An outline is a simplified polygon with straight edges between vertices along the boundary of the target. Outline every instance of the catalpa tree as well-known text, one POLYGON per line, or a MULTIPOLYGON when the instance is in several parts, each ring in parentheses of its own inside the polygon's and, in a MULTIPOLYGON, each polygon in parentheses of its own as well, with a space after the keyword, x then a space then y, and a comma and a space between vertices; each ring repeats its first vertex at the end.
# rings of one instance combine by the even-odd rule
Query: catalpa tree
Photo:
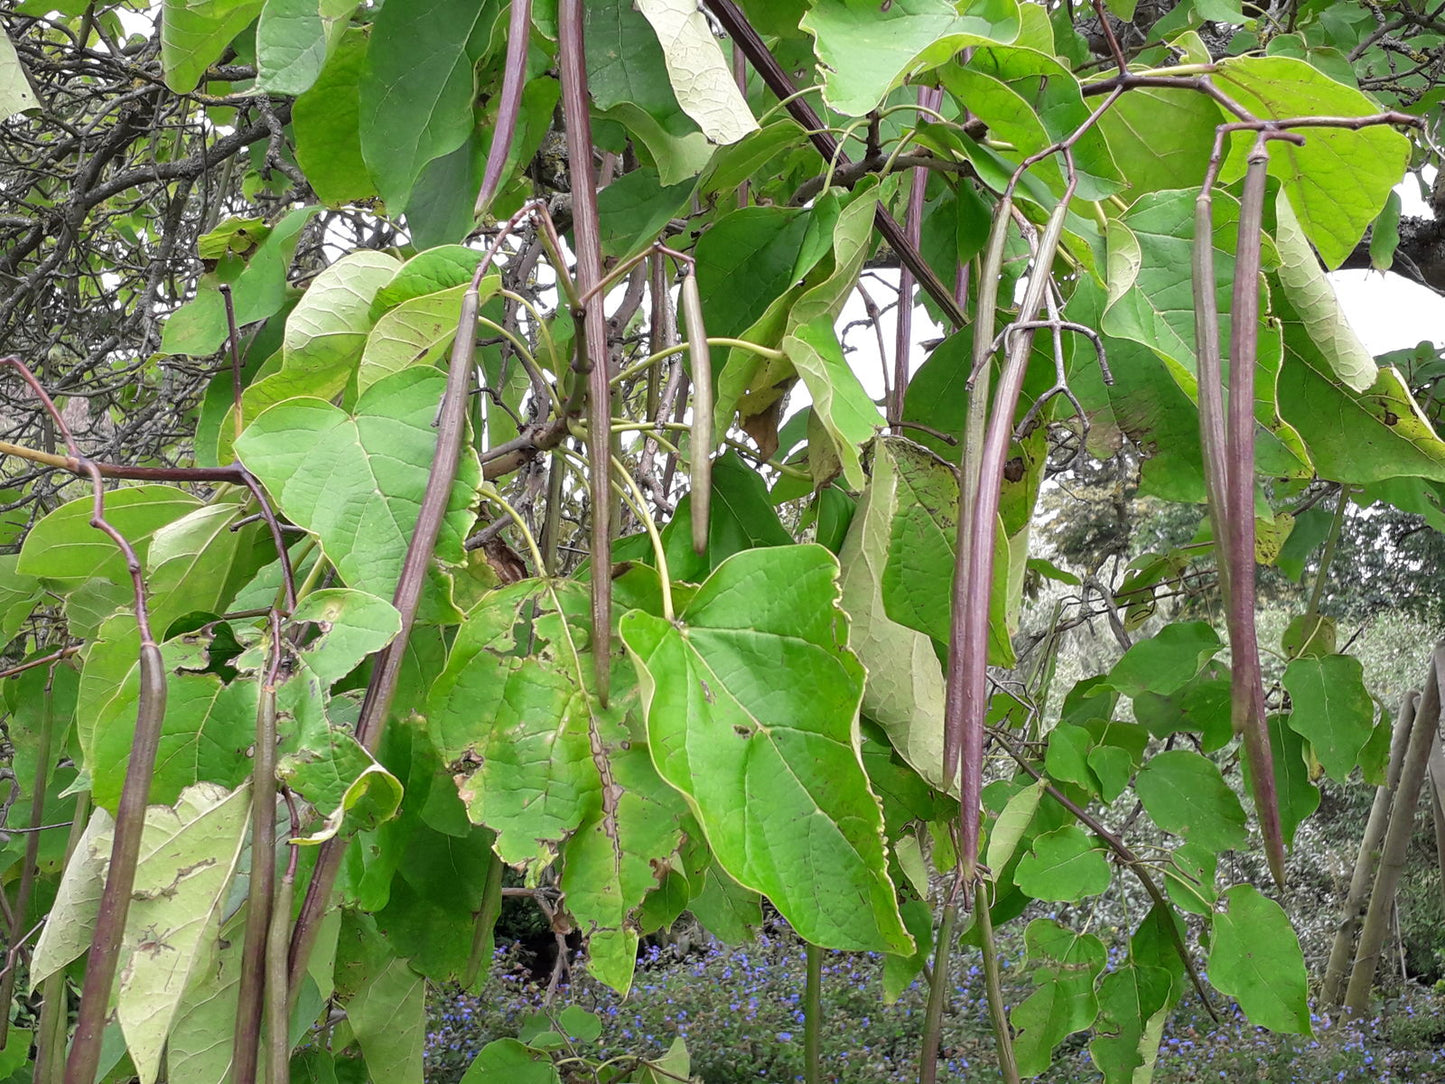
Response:
MULTIPOLYGON (((1403 371, 1369 356, 1342 317, 1327 270, 1372 265, 1445 287, 1436 223, 1402 216, 1396 185, 1438 158, 1429 134, 1445 52, 1439 13, 1417 3, 1037 3, 1014 0, 259 0, 22 0, 0 36, 0 253, 6 471, 0 590, 11 795, 6 808, 2 1077, 38 1082, 421 1081, 427 981, 476 983, 488 963, 506 870, 539 898, 557 934, 580 933, 590 974, 625 993, 641 939, 689 911, 719 937, 744 937, 770 903, 809 945, 812 1007, 825 950, 884 952, 893 993, 932 963, 919 1081, 935 1080, 939 1025, 957 953, 981 953, 1004 1080, 1043 1073, 1062 1039, 1081 1030, 1106 1081, 1146 1080, 1167 1014, 1188 990, 1280 1032, 1309 1031, 1305 961, 1277 894, 1296 829, 1319 803, 1318 777, 1381 779, 1390 738, 1316 594, 1278 647, 1255 636, 1256 564, 1318 569, 1332 519, 1379 500, 1439 522, 1445 463, 1429 358, 1403 371), (1030 520, 1048 475, 1129 444, 1142 458, 1141 491, 1209 511, 1198 541, 1085 583, 1030 551, 1030 520), (1015 640, 1026 578, 1073 582, 1078 608, 1108 620, 1126 651, 1107 672, 1052 690, 1054 636, 1021 660, 1015 640), (1037 901, 1079 903, 1108 894, 1132 909, 1116 941, 1039 916, 1022 931, 1036 989, 1006 1005, 993 932, 1037 901), (1221 884, 1220 854, 1257 851, 1275 882, 1221 884), (845 352, 838 318, 855 298, 875 345, 845 352), (943 337, 916 348, 926 318, 943 337)), ((488 1045, 466 1079, 557 1080, 588 1062, 559 1032, 488 1045)), ((593 1081, 687 1079, 683 1048, 590 1067, 593 1081)), ((557 1026, 585 1041, 598 1021, 577 1011, 557 1026)), ((808 1077, 823 1079, 811 1010, 808 1077)))

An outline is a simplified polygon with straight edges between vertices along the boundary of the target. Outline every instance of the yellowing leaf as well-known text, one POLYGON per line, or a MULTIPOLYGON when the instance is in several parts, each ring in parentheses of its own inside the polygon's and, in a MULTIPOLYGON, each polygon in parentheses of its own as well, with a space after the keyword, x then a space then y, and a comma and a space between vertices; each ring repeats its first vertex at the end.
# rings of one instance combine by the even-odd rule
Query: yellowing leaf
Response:
POLYGON ((679 105, 699 126, 711 142, 719 144, 732 144, 759 127, 732 75, 729 63, 695 0, 638 0, 637 7, 652 26, 662 48, 670 81, 679 105))

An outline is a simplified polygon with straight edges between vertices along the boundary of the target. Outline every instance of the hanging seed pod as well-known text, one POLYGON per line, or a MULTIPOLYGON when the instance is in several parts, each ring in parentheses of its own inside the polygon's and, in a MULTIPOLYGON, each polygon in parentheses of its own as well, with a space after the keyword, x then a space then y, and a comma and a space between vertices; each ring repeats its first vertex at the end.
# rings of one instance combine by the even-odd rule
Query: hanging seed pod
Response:
POLYGON ((714 400, 711 365, 695 273, 688 273, 682 278, 681 291, 682 306, 686 322, 693 383, 693 409, 691 455, 691 515, 693 548, 698 555, 705 552, 708 542, 710 516, 711 454, 714 444, 713 420, 714 400))

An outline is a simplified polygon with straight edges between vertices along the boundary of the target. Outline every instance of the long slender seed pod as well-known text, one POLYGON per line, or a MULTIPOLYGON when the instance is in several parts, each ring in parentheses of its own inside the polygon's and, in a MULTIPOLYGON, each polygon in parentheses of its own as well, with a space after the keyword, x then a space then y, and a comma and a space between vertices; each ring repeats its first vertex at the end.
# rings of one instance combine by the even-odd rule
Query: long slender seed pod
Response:
MULTIPOLYGON (((674 340, 673 317, 667 269, 667 256, 655 251, 650 258, 649 300, 650 304, 649 337, 650 354, 655 355, 672 346, 674 340)), ((657 421, 662 389, 662 359, 658 358, 648 370, 648 377, 645 416, 648 420, 657 421)))
POLYGON ((1249 157, 1241 204, 1232 310, 1230 392, 1227 415, 1226 560, 1230 568, 1228 613, 1232 674, 1232 718, 1236 732, 1241 734, 1250 772, 1256 808, 1272 874, 1281 888, 1285 881, 1285 854, 1255 624, 1254 413, 1262 217, 1269 158, 1262 137, 1249 157))
MULTIPOLYGON (((1032 346, 1032 331, 1021 330, 1007 337, 1006 358, 992 405, 980 463, 976 499, 968 510, 969 537, 962 583, 954 586, 963 590, 962 623, 951 628, 949 668, 946 678, 945 730, 952 726, 961 730, 960 757, 960 863, 965 883, 971 883, 976 873, 980 820, 984 727, 987 708, 987 657, 995 533, 1004 469, 1013 432, 1015 414, 1032 346)), ((1042 306, 1066 215, 1077 181, 1071 169, 1070 179, 1040 238, 1031 274, 1019 310, 1019 322, 1030 323, 1042 306)))
POLYGON ((951 783, 957 779, 964 728, 962 701, 963 662, 961 630, 964 626, 969 597, 965 576, 971 542, 970 523, 978 489, 978 479, 988 420, 987 407, 990 379, 988 368, 1003 254, 1014 201, 1006 193, 997 204, 979 279, 977 304, 974 321, 969 396, 961 458, 959 511, 955 547, 955 571, 952 584, 950 644, 946 683, 946 701, 943 746, 943 777, 951 783))
POLYGON ((525 85, 528 51, 530 43, 531 0, 511 0, 507 47, 497 119, 484 170, 483 180, 473 211, 477 216, 485 213, 497 191, 513 144, 525 85))
POLYGON ((93 1084, 98 1070, 102 1039, 135 877, 148 800, 167 697, 166 672, 160 649, 146 632, 139 653, 140 686, 135 737, 117 811, 111 854, 86 968, 76 1029, 66 1066, 65 1084, 93 1084))
MULTIPOLYGON (((909 363, 912 344, 912 330, 914 275, 906 264, 901 264, 899 274, 899 300, 897 314, 893 382, 890 401, 887 405, 887 414, 895 433, 901 432, 905 394, 909 376, 909 363)), ((912 246, 919 246, 928 173, 925 167, 914 167, 909 174, 909 194, 904 225, 905 234, 912 246)), ((919 86, 918 103, 926 108, 937 110, 942 98, 942 88, 919 86)))
POLYGON ((709 536, 711 481, 711 456, 714 444, 714 407, 713 378, 700 298, 695 272, 690 272, 682 278, 681 297, 686 320, 693 387, 693 413, 691 450, 691 516, 693 549, 699 555, 706 551, 709 536))
POLYGON ((291 1046, 289 1030, 290 1021, 287 964, 287 936, 294 893, 297 853, 293 843, 288 866, 279 883, 271 912, 266 953, 265 1021, 266 1029, 266 1084, 289 1084, 289 1074, 291 1046))
POLYGON ((588 357, 580 359, 587 372, 587 443, 589 464, 592 633, 595 684, 599 699, 605 706, 609 694, 611 633, 611 393, 608 366, 607 332, 601 293, 595 289, 602 279, 600 240, 586 67, 582 0, 560 0, 558 7, 559 63, 568 157, 571 170, 578 295, 585 299, 582 312, 573 316, 585 335, 578 337, 578 349, 587 349, 588 357))
MULTIPOLYGON (((1219 322, 1213 254, 1212 184, 1205 184, 1196 200, 1193 248, 1193 289, 1198 366, 1198 409, 1204 464, 1206 500, 1219 553, 1223 553, 1225 496, 1228 492, 1225 413, 1223 395, 1223 372, 1219 334, 1219 322)), ((1228 565, 1222 559, 1218 562, 1220 587, 1227 612, 1229 606, 1228 565)))
MULTIPOLYGON (((392 602, 401 616, 401 629, 393 641, 376 658, 356 728, 357 740, 370 752, 376 749, 392 700, 423 587, 454 486, 465 430, 469 385, 474 367, 480 279, 489 263, 481 263, 464 297, 449 363, 448 376, 438 419, 436 452, 392 602)), ((337 836, 322 844, 291 935, 289 955, 288 997, 293 1005, 339 870, 346 843, 337 836)))
POLYGON ((259 691, 252 778, 251 867, 232 1052, 232 1084, 249 1084, 256 1079, 268 955, 268 932, 272 927, 272 909, 275 893, 276 739, 276 687, 280 662, 280 616, 273 610, 270 615, 271 635, 271 656, 259 691))

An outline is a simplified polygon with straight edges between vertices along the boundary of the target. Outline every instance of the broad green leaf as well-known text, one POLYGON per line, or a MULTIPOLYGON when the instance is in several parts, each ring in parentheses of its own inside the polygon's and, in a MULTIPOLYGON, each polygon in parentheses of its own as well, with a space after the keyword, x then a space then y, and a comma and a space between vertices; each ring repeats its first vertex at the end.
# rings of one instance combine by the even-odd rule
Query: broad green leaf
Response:
POLYGON ((674 1038, 666 1054, 659 1058, 650 1059, 639 1071, 634 1084, 675 1084, 673 1082, 696 1079, 691 1076, 691 1062, 683 1037, 680 1035, 674 1038))
POLYGON ((1382 210, 1376 220, 1371 231, 1369 247, 1372 267, 1376 270, 1385 271, 1392 269, 1400 241, 1400 230, 1401 202, 1398 192, 1392 189, 1382 210))
POLYGON ((1188 750, 1173 750, 1155 755, 1136 776, 1134 786, 1147 812, 1159 827, 1215 851, 1222 851, 1242 846, 1247 839, 1244 811, 1235 793, 1225 782, 1218 768, 1204 756, 1188 750))
POLYGON ((1167 695, 1175 692, 1198 674, 1203 667, 1223 647, 1213 626, 1203 621, 1173 623, 1166 626, 1153 636, 1139 641, 1129 649, 1109 673, 1109 683, 1125 695, 1134 697, 1144 693, 1167 695))
POLYGON ((165 0, 161 22, 161 60, 167 86, 178 94, 187 94, 196 89, 207 69, 220 58, 234 37, 261 13, 264 0, 165 0))
MULTIPOLYGON (((128 1048, 144 1081, 155 1081, 163 1045, 188 981, 203 981, 229 885, 239 857, 250 810, 248 787, 232 792, 204 783, 186 791, 174 806, 154 805, 147 810, 134 891, 122 945, 123 959, 118 986, 118 1013, 128 1048)), ((109 863, 114 823, 108 811, 96 809, 65 872, 49 919, 38 941, 31 967, 31 983, 37 984, 88 948, 109 863)))
POLYGON ((1203 94, 1188 89, 1141 87, 1131 89, 1101 116, 1098 123, 1134 197, 1150 192, 1202 183, 1207 168, 1216 126, 1224 119, 1217 104, 1203 94))
POLYGON ((820 421, 842 466, 843 478, 849 489, 860 490, 866 483, 858 449, 887 424, 844 357, 829 316, 820 316, 793 329, 782 341, 782 348, 801 376, 813 402, 814 417, 820 421))
MULTIPOLYGON (((720 337, 739 337, 764 314, 773 300, 793 286, 793 263, 811 219, 807 212, 797 208, 752 205, 721 216, 699 239, 697 245, 697 282, 709 335, 720 337)), ((720 369, 726 353, 720 347, 714 350, 714 370, 720 369)))
POLYGON ((1211 914, 1218 897, 1215 885, 1219 855, 1199 843, 1185 842, 1169 853, 1169 862, 1163 869, 1165 887, 1169 897, 1180 910, 1188 913, 1207 916, 1211 914))
POLYGON ((1011 796, 992 824, 988 836, 984 862, 995 872, 1002 871, 1012 859, 1032 820, 1044 793, 1044 781, 1040 780, 1024 787, 1011 796))
POLYGON ((236 526, 245 514, 241 503, 225 500, 203 506, 159 528, 153 536, 146 561, 150 620, 157 634, 164 635, 173 620, 188 613, 201 612, 220 615, 239 589, 253 577, 266 560, 272 541, 262 522, 236 526))
POLYGON ((1070 902, 1103 892, 1111 882, 1111 870, 1105 854, 1082 829, 1075 825, 1069 825, 1037 837, 1030 851, 1020 859, 1014 874, 1015 882, 1021 890, 1035 899, 1059 902, 1070 902))
MULTIPOLYGON (((15 569, 20 573, 48 579, 77 580, 99 577, 120 584, 131 583, 122 553, 111 538, 89 524, 94 508, 94 497, 86 496, 62 505, 39 520, 25 538, 15 569)), ((153 538, 161 528, 199 509, 203 502, 189 493, 171 485, 148 484, 107 491, 104 504, 105 518, 130 544, 144 563, 153 538)))
POLYGON ((345 386, 359 360, 372 324, 370 308, 375 293, 394 276, 401 263, 389 254, 358 249, 330 265, 316 277, 286 321, 281 371, 248 388, 244 400, 248 421, 270 403, 291 395, 314 395, 327 399, 345 386))
POLYGON ((631 705, 616 682, 608 708, 603 709, 589 688, 594 663, 581 632, 585 618, 580 591, 568 593, 573 612, 564 615, 565 601, 553 588, 546 591, 555 613, 536 622, 540 633, 550 638, 558 664, 581 692, 573 701, 573 711, 585 715, 591 766, 599 784, 585 797, 581 822, 565 844, 561 884, 571 912, 588 938, 588 971, 624 996, 630 986, 637 955, 639 924, 635 915, 650 890, 668 878, 669 858, 678 849, 686 806, 659 777, 647 750, 641 726, 631 727, 623 716, 631 705))
POLYGON ((271 228, 262 218, 250 217, 231 217, 223 221, 207 233, 197 239, 197 254, 204 260, 220 260, 229 255, 244 256, 256 250, 270 236, 271 228))
POLYGON ((1333 286, 1326 277, 1288 201, 1281 198, 1276 202, 1277 222, 1275 241, 1281 259, 1277 273, 1284 292, 1309 337, 1338 381, 1353 392, 1362 393, 1370 389, 1378 377, 1378 366, 1351 327, 1343 312, 1333 286))
MULTIPOLYGON (((1114 384, 1105 386, 1094 365, 1076 366, 1071 376, 1074 390, 1093 419, 1093 434, 1115 427, 1130 438, 1146 455, 1141 466, 1140 493, 1185 503, 1204 502, 1203 460, 1198 441, 1199 427, 1195 401, 1169 367, 1148 345, 1104 335, 1103 339, 1114 384)), ((1098 328, 1106 299, 1104 290, 1087 277, 1080 280, 1065 310, 1070 319, 1098 328)))
MULTIPOLYGON (((1283 837, 1287 847, 1291 846, 1298 826, 1317 810, 1321 801, 1320 789, 1311 779, 1311 764, 1306 752, 1305 740, 1289 724, 1292 716, 1274 713, 1268 719, 1278 805, 1283 837)), ((1365 783, 1373 783, 1371 745, 1368 739, 1358 756, 1365 783)), ((1388 725, 1382 725, 1372 732, 1371 739, 1383 739, 1384 749, 1380 762, 1388 756, 1388 725)), ((1250 779, 1250 768, 1246 761, 1244 767, 1246 784, 1250 779)))
POLYGON ((689 902, 689 909, 708 931, 727 943, 734 944, 745 941, 762 923, 761 899, 758 894, 740 885, 714 862, 705 872, 702 879, 702 887, 689 902))
POLYGON ((407 301, 446 291, 469 283, 483 257, 482 253, 461 245, 444 245, 423 251, 407 260, 374 295, 370 311, 373 319, 379 321, 385 313, 407 301))
MULTIPOLYGON (((435 453, 436 431, 433 427, 446 378, 434 368, 406 369, 375 384, 357 401, 354 417, 318 398, 296 398, 271 407, 250 425, 236 445, 243 462, 265 485, 287 517, 316 534, 347 585, 388 600, 393 596, 435 453)), ((464 454, 439 538, 436 554, 443 563, 461 564, 463 539, 472 522, 470 507, 480 475, 476 457, 464 454)))
POLYGON ((534 1051, 516 1039, 506 1038, 494 1040, 481 1050, 463 1077, 461 1084, 487 1084, 491 1081, 504 1079, 514 1084, 560 1084, 560 1079, 550 1057, 545 1053, 534 1051))
POLYGON ((34 605, 42 594, 42 588, 38 578, 18 571, 19 554, 0 555, 0 645, 9 644, 29 616, 34 605))
POLYGON ((257 84, 269 93, 298 95, 312 87, 326 62, 329 48, 344 29, 344 23, 356 6, 355 0, 266 0, 256 30, 257 84))
MULTIPOLYGON (((480 187, 485 165, 480 126, 486 121, 476 118, 459 147, 426 163, 417 178, 407 203, 406 222, 415 246, 422 249, 462 241, 475 227, 475 193, 480 187)), ((551 80, 541 80, 539 85, 546 85, 551 80)))
MULTIPOLYGON (((1327 269, 1339 268, 1384 205, 1391 188, 1401 180, 1410 156, 1410 141, 1389 126, 1377 125, 1354 131, 1343 128, 1313 128, 1301 145, 1274 141, 1269 147, 1269 172, 1283 181, 1283 189, 1309 242, 1315 246, 1327 269)), ((1257 116, 1267 119, 1313 116, 1357 117, 1379 113, 1379 107, 1360 91, 1336 82, 1304 60, 1280 56, 1225 57, 1217 66, 1212 77, 1224 92, 1257 116)), ((1228 181, 1242 175, 1253 134, 1234 133, 1223 179, 1228 181)))
MULTIPOLYGON (((248 752, 255 741, 258 683, 243 680, 224 685, 216 675, 168 670, 166 709, 150 794, 151 803, 171 804, 191 785, 205 781, 229 789, 241 783, 251 772, 248 752)), ((114 811, 118 803, 134 743, 139 674, 134 670, 128 674, 123 694, 106 710, 96 715, 86 763, 92 777, 92 796, 97 805, 114 811)))
MULTIPOLYGON (((831 226, 832 261, 823 258, 796 292, 784 293, 770 304, 760 318, 741 337, 771 347, 781 346, 784 336, 819 318, 835 319, 852 288, 872 244, 876 191, 860 191, 832 218, 831 201, 818 200, 824 210, 815 209, 814 214, 824 215, 831 226)), ((721 370, 716 375, 716 403, 714 423, 720 433, 732 424, 734 411, 743 418, 760 415, 773 407, 796 379, 794 364, 786 358, 777 361, 737 347, 731 349, 721 370)))
MULTIPOLYGON (((467 614, 448 655, 446 669, 432 688, 427 708, 430 735, 443 760, 477 766, 459 785, 471 820, 497 831, 496 852, 509 864, 546 866, 589 811, 601 808, 602 784, 593 760, 589 733, 590 709, 585 691, 577 686, 577 670, 552 663, 573 637, 585 639, 586 632, 566 626, 543 582, 528 580, 491 593, 467 614)), ((578 594, 583 589, 575 583, 559 589, 578 594)))
POLYGON ((0 1048, 0 1079, 16 1081, 24 1080, 30 1077, 29 1071, 22 1076, 15 1074, 30 1062, 30 1050, 33 1037, 31 1030, 12 1026, 7 1035, 5 1043, 0 1048))
POLYGON ((1373 385, 1363 393, 1354 393, 1317 367, 1318 350, 1291 338, 1300 325, 1286 320, 1284 325, 1288 350, 1278 383, 1280 411, 1300 434, 1321 477, 1366 485, 1398 477, 1416 477, 1445 482, 1445 445, 1396 369, 1386 366, 1380 367, 1373 385))
POLYGON ((655 31, 630 0, 593 0, 584 6, 588 85, 595 106, 629 129, 653 158, 663 187, 674 185, 700 172, 714 152, 707 136, 680 106, 669 80, 667 62, 655 31))
POLYGON ((472 129, 475 80, 470 42, 474 35, 488 36, 500 9, 495 0, 403 0, 385 5, 376 16, 359 82, 360 150, 391 215, 400 215, 405 210, 424 165, 461 147, 472 129))
POLYGON ((367 54, 368 36, 360 29, 348 29, 334 47, 334 52, 309 89, 297 97, 291 114, 297 160, 320 201, 334 206, 378 194, 363 157, 359 131, 360 119, 360 84, 367 54))
POLYGON ((1098 791, 1098 784, 1088 766, 1087 757, 1092 741, 1092 735, 1082 727, 1073 724, 1061 723, 1049 731, 1045 759, 1045 769, 1053 780, 1074 783, 1092 793, 1098 791))
POLYGON ((93 760, 93 741, 98 720, 107 714, 129 715, 129 726, 134 726, 138 681, 136 677, 140 642, 135 616, 131 613, 112 613, 97 624, 94 632, 80 654, 83 662, 77 703, 76 737, 85 765, 93 760))
POLYGON ((1282 680, 1293 704, 1288 719, 1290 727, 1309 741, 1316 757, 1330 777, 1341 783, 1345 782, 1358 762, 1360 752, 1374 730, 1374 703, 1363 681, 1363 665, 1353 656, 1333 654, 1321 657, 1299 658, 1289 663, 1282 680))
POLYGON ((908 899, 901 904, 900 911, 917 947, 912 956, 885 955, 882 980, 884 1004, 891 1005, 897 1002, 921 972, 928 959, 933 946, 932 910, 922 900, 908 899))
POLYGON ((1018 9, 1013 0, 975 0, 962 6, 945 0, 898 0, 884 8, 838 0, 819 0, 802 20, 802 28, 815 36, 817 57, 824 70, 824 96, 830 107, 848 116, 861 116, 874 109, 895 86, 912 73, 947 62, 960 50, 974 45, 1012 42, 1020 30, 1018 9))
POLYGON ((187 985, 201 978, 209 963, 248 825, 251 805, 248 785, 231 792, 207 783, 185 790, 174 807, 149 807, 122 951, 129 955, 120 973, 116 1010, 129 1054, 144 1084, 152 1084, 157 1078, 168 1035, 187 985))
POLYGON ((838 607, 837 560, 822 547, 807 545, 741 552, 721 564, 671 623, 634 609, 621 620, 622 639, 638 667, 653 759, 662 777, 687 795, 721 864, 743 884, 766 894, 806 940, 828 947, 912 952, 886 871, 881 812, 861 767, 856 722, 863 684, 863 668, 846 647, 846 620, 838 607), (791 678, 783 686, 763 676, 781 667, 791 678))
POLYGON ((426 1035, 425 980, 402 959, 393 958, 359 990, 347 1005, 347 1019, 364 1055, 371 1080, 400 1084, 423 1084, 423 1054, 426 1035))
POLYGON ((760 130, 727 147, 718 148, 700 178, 700 194, 733 191, 770 160, 797 144, 801 137, 801 129, 791 118, 783 117, 771 121, 760 130))
POLYGON ((1112 803, 1130 783, 1135 766, 1126 750, 1105 745, 1090 749, 1086 757, 1086 762, 1095 778, 1099 781, 1098 792, 1101 799, 1107 804, 1112 803))
POLYGON ((1169 1002, 1172 984, 1169 973, 1159 968, 1131 963, 1105 974, 1098 987, 1099 1014, 1094 1036, 1090 1039, 1089 1050, 1094 1063, 1103 1073, 1106 1084, 1130 1084, 1137 1079, 1136 1071, 1152 1066, 1157 1048, 1157 1038, 1148 1036, 1150 1022, 1169 1002))
MULTIPOLYGON (((905 439, 890 438, 880 441, 875 451, 875 472, 884 455, 889 456, 896 479, 887 555, 881 582, 882 596, 888 618, 927 634, 940 643, 947 643, 950 635, 950 604, 955 562, 958 507, 957 474, 905 439)), ((990 611, 989 663, 993 665, 1012 666, 1014 661, 1008 618, 1009 579, 1013 556, 1001 523, 995 534, 995 556, 990 611)))
POLYGON ((324 820, 296 843, 319 844, 339 835, 346 838, 359 831, 373 828, 395 816, 402 797, 402 784, 356 741, 349 729, 332 726, 326 734, 311 737, 295 752, 282 756, 277 766, 277 777, 298 796, 312 806, 324 820))
POLYGON ((1297 937, 1283 909, 1252 886, 1240 884, 1227 890, 1222 897, 1226 910, 1216 911, 1212 920, 1212 935, 1207 967, 1211 984, 1236 1000, 1252 1024, 1278 1032, 1307 1034, 1311 1032, 1307 992, 1307 975, 1297 937))
MULTIPOLYGON (((1127 185, 1097 127, 1086 124, 1092 111, 1083 99, 1080 85, 1069 69, 1052 56, 1032 49, 983 47, 975 50, 967 65, 949 65, 941 71, 946 87, 973 113, 987 122, 992 133, 1012 144, 1020 160, 1066 138, 1072 140, 1073 167, 1078 180, 1077 198, 1088 200, 1104 199, 1127 185)), ((1049 169, 1055 171, 1059 184, 1065 179, 1059 156, 1051 156, 1049 169)))
POLYGON ((310 592, 297 606, 290 617, 293 622, 316 622, 322 635, 307 641, 298 653, 299 661, 316 675, 324 691, 352 671, 368 656, 387 646, 401 630, 401 616, 389 601, 357 590, 329 588, 310 592))
POLYGON ((1036 989, 1009 1014, 1016 1032, 1015 1050, 1019 1072, 1026 1077, 1040 1075, 1049 1065, 1054 1047, 1070 1034, 1090 1027, 1099 1011, 1094 986, 1096 976, 1103 970, 1107 956, 1104 945, 1093 935, 1076 933, 1049 919, 1035 919, 1024 932, 1030 962, 1036 964, 1032 977, 1036 989))
POLYGON ((88 949, 97 916, 113 839, 114 817, 101 807, 94 810, 64 870, 46 921, 35 944, 30 963, 29 976, 32 990, 38 987, 42 981, 82 955, 88 949))
POLYGON ((732 75, 730 65, 702 12, 692 0, 637 0, 637 8, 653 27, 661 47, 672 88, 679 105, 699 126, 710 142, 731 145, 759 127, 732 75))
POLYGON ((1216 664, 1204 669, 1198 676, 1167 696, 1146 692, 1137 693, 1133 698, 1135 718, 1156 736, 1164 739, 1179 730, 1200 733, 1203 750, 1208 753, 1222 748, 1233 738, 1230 677, 1216 664))
POLYGON ((39 109, 39 102, 31 88, 26 71, 8 34, 0 29, 0 122, 18 113, 39 109))
POLYGON ((455 336, 466 286, 462 285, 406 301, 383 314, 367 336, 356 377, 357 390, 360 395, 379 380, 410 366, 434 364, 445 352, 455 336))
POLYGON ((1335 654, 1337 644, 1337 623, 1334 618, 1316 613, 1305 613, 1294 617, 1281 635, 1281 648, 1289 660, 1304 657, 1316 658, 1335 654))
POLYGON ((161 348, 162 354, 212 355, 226 342, 228 331, 224 302, 218 290, 220 283, 231 284, 237 323, 240 327, 266 319, 283 310, 288 294, 287 272, 302 229, 320 207, 303 207, 291 211, 275 224, 270 233, 241 266, 226 261, 214 272, 203 276, 197 286, 196 296, 169 317, 163 330, 161 348))
POLYGON ((883 586, 890 531, 897 501, 898 475, 888 440, 876 444, 872 480, 864 492, 841 552, 841 603, 850 620, 850 645, 868 672, 861 706, 864 714, 881 725, 899 756, 934 787, 947 790, 942 773, 943 674, 929 636, 891 619, 886 612, 883 586))
POLYGON ((209 967, 199 971, 184 993, 175 1013, 167 1045, 167 1067, 172 1079, 202 1084, 229 1084, 236 1017, 243 937, 215 944, 209 967))
POLYGON ((611 182, 597 196, 602 252, 605 257, 623 259, 640 253, 657 240, 669 223, 686 205, 697 185, 690 179, 668 187, 661 186, 655 172, 638 168, 611 182))

